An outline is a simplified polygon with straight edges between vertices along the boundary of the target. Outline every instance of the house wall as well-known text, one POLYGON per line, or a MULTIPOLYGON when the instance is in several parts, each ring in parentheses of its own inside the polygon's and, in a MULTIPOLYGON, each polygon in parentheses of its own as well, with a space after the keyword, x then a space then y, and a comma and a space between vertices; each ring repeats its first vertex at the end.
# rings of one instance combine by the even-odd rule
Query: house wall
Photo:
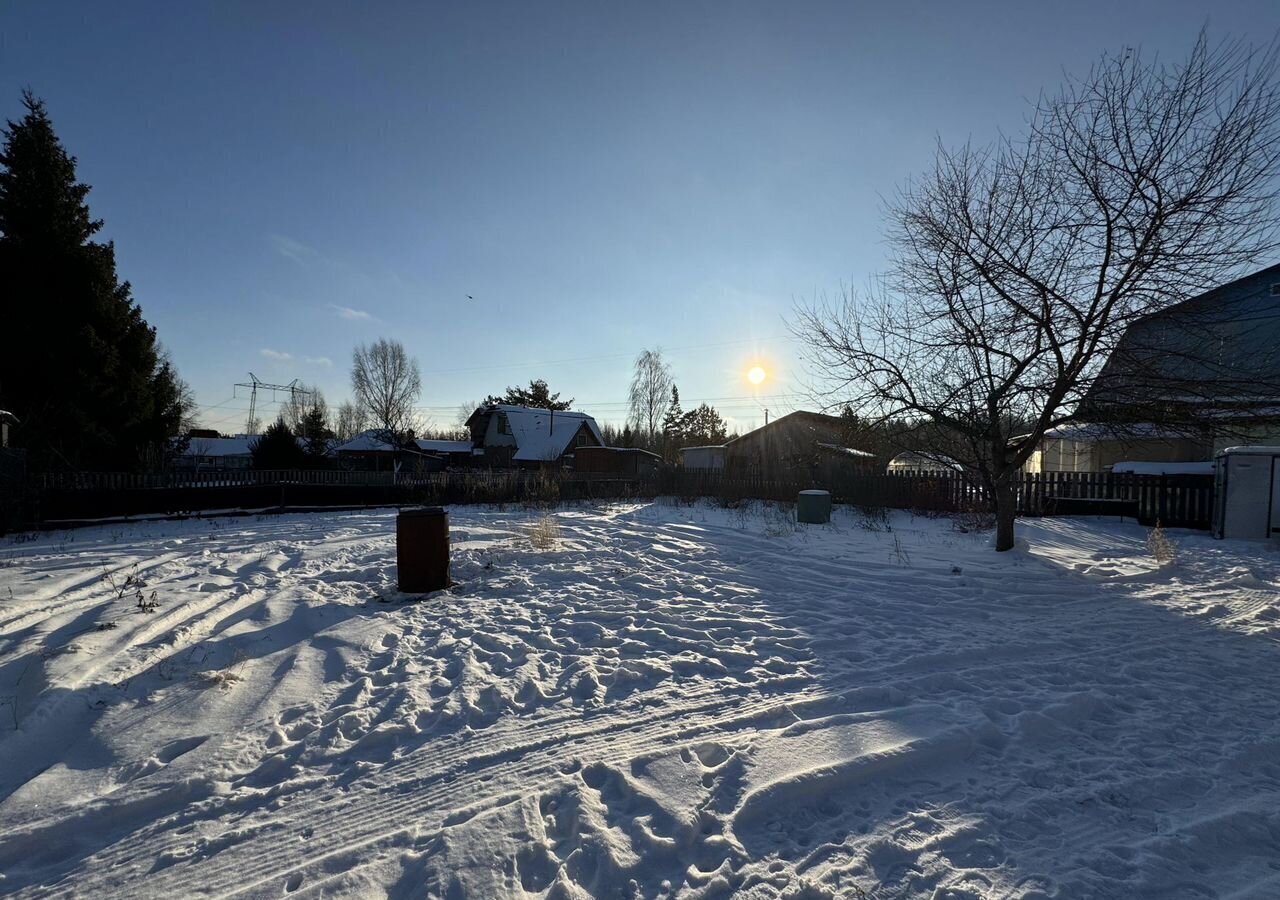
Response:
POLYGON ((841 444, 841 424, 798 414, 790 414, 742 436, 726 445, 725 468, 757 472, 767 475, 780 474, 797 468, 810 469, 817 460, 817 442, 841 444))
POLYGON ((1043 449, 1037 449, 1032 451, 1023 465, 1021 471, 1025 474, 1037 474, 1043 471, 1043 449))
POLYGON ((500 419, 505 417, 500 413, 496 412, 488 417, 486 427, 483 433, 482 443, 484 447, 505 447, 516 448, 517 443, 513 434, 499 432, 500 419))
POLYGON ((576 448, 598 447, 602 446, 585 422, 583 422, 580 426, 572 441, 570 443, 566 453, 573 453, 576 448))
POLYGON ((395 470, 396 451, 339 451, 336 455, 344 468, 356 471, 391 471, 395 470))
POLYGON ((579 448, 574 457, 574 467, 575 471, 634 476, 650 475, 657 471, 658 460, 655 456, 644 451, 630 448, 609 448, 592 446, 579 448))
POLYGON ((1213 455, 1227 447, 1248 445, 1259 446, 1280 446, 1280 421, 1256 426, 1242 430, 1229 436, 1219 436, 1215 438, 1213 445, 1213 455))
POLYGON ((699 447, 697 448, 687 448, 681 451, 681 463, 684 468, 691 469, 700 469, 721 470, 725 468, 726 452, 724 447, 699 447))
POLYGON ((1129 441, 1098 441, 1055 439, 1046 439, 1041 446, 1038 472, 1092 472, 1109 471, 1111 466, 1123 461, 1192 462, 1210 459, 1212 455, 1208 445, 1192 438, 1176 438, 1161 440, 1129 441))

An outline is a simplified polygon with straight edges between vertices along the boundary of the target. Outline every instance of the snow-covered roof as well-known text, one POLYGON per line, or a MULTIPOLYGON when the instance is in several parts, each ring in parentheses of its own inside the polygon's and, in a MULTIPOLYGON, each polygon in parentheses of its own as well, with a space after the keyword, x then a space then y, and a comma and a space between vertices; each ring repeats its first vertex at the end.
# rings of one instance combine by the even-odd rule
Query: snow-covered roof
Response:
POLYGON ((701 445, 682 448, 680 452, 712 450, 726 450, 726 445, 701 445))
POLYGON ((1212 461, 1192 462, 1161 462, 1127 461, 1116 463, 1112 468, 1113 473, 1122 474, 1168 475, 1199 474, 1213 474, 1216 466, 1212 461))
POLYGON ((463 453, 470 454, 473 448, 471 441, 461 440, 442 440, 421 439, 414 441, 419 449, 425 452, 440 453, 463 453))
POLYGON ((956 470, 962 470, 963 466, 957 461, 945 455, 921 451, 903 451, 892 458, 888 464, 889 468, 894 469, 910 468, 935 471, 956 470))
POLYGON ((517 461, 545 461, 557 459, 565 453, 580 427, 584 424, 600 444, 604 445, 604 438, 594 419, 588 414, 569 410, 559 411, 503 404, 496 404, 477 410, 477 414, 499 412, 505 414, 518 449, 512 458, 517 461))
POLYGON ((1115 425, 1095 423, 1074 423, 1053 428, 1045 432, 1045 438, 1060 440, 1104 441, 1163 440, 1174 439, 1187 436, 1178 430, 1151 423, 1132 423, 1121 425, 1115 425))
POLYGON ((363 452, 394 451, 399 448, 385 440, 386 432, 380 429, 372 429, 361 433, 345 443, 340 444, 333 448, 333 452, 363 452))
MULTIPOLYGON (((187 440, 187 446, 182 456, 187 457, 247 457, 251 455, 253 443, 261 436, 241 434, 230 437, 192 437, 187 440)), ((306 440, 299 435, 294 438, 300 446, 306 447, 306 440)))
POLYGON ((251 435, 238 435, 228 438, 222 438, 194 437, 189 440, 184 456, 195 457, 224 457, 247 456, 251 455, 251 445, 258 437, 251 435))
POLYGON ((817 447, 840 454, 862 458, 874 458, 874 454, 869 452, 846 447, 831 443, 818 442, 817 447))
POLYGON ((1224 448, 1218 455, 1236 454, 1241 455, 1280 455, 1280 446, 1254 445, 1243 445, 1224 448))
POLYGON ((16 416, 7 410, 0 409, 0 422, 7 424, 18 424, 18 420, 16 416))

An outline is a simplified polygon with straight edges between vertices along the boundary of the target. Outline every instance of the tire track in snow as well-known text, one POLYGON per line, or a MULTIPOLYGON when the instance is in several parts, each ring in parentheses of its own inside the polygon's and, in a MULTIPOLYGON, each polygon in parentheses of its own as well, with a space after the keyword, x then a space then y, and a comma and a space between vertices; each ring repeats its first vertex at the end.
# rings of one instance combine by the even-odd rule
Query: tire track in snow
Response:
MULTIPOLYGON (((474 720, 476 727, 465 740, 413 735, 392 744, 414 748, 406 757, 390 756, 381 768, 352 778, 334 767, 342 746, 268 789, 246 789, 255 768, 232 780, 231 790, 177 808, 87 858, 54 893, 108 886, 126 870, 166 863, 140 882, 148 893, 190 893, 196 884, 209 894, 273 894, 290 885, 303 891, 323 888, 327 864, 370 865, 375 852, 420 847, 440 832, 528 795, 553 789, 580 766, 598 763, 621 767, 639 758, 702 740, 733 744, 798 720, 798 712, 831 716, 850 689, 894 689, 908 702, 918 696, 964 696, 963 680, 995 683, 1034 656, 1037 671, 1054 674, 1067 692, 1073 682, 1087 685, 1098 662, 1121 656, 1126 666, 1159 666, 1178 640, 1134 640, 1125 623, 1142 624, 1142 615, 1113 615, 1104 634, 1085 632, 1086 639, 1051 635, 1052 630, 1087 623, 1105 601, 1095 593, 1081 602, 1079 578, 1040 583, 1061 590, 1021 609, 1015 601, 978 602, 973 595, 1000 587, 1000 576, 976 572, 955 580, 940 572, 927 578, 935 604, 903 598, 895 583, 900 570, 856 561, 816 564, 807 584, 791 586, 784 605, 774 609, 769 592, 778 583, 760 572, 796 565, 805 548, 787 554, 770 548, 768 541, 724 534, 716 536, 732 563, 688 547, 680 564, 648 547, 665 529, 628 521, 631 536, 620 540, 614 526, 574 522, 572 544, 602 544, 596 553, 573 549, 525 564, 520 554, 510 554, 506 581, 489 591, 466 588, 450 601, 449 621, 433 633, 428 621, 438 610, 420 607, 378 618, 398 632, 394 648, 374 641, 345 683, 312 706, 316 715, 341 711, 336 699, 366 681, 349 705, 369 709, 401 703, 396 678, 406 679, 416 656, 446 632, 480 634, 509 630, 509 605, 541 603, 547 622, 563 606, 592 622, 623 620, 622 611, 591 606, 598 595, 538 597, 537 583, 551 574, 562 581, 576 571, 585 586, 600 584, 645 601, 688 594, 686 608, 646 608, 649 619, 637 634, 656 649, 700 645, 710 655, 733 649, 716 635, 734 622, 794 641, 802 649, 841 640, 831 627, 858 616, 870 627, 882 627, 908 611, 917 611, 915 656, 859 669, 824 651, 807 675, 763 676, 747 685, 714 678, 683 684, 669 680, 645 687, 644 697, 669 703, 667 708, 615 708, 612 717, 585 718, 580 707, 534 706, 527 712, 474 720), (993 629, 987 647, 956 648, 949 633, 954 622, 984 608, 1000 610, 1007 631, 1043 635, 1046 644, 1013 644, 993 629), (288 819, 326 823, 304 840, 282 824, 273 803, 289 792, 288 819), (649 569, 652 576, 639 586, 609 572, 615 564, 621 570, 649 569), (861 605, 846 609, 832 601, 855 585, 862 590, 861 605), (197 825, 206 836, 194 844, 176 829, 197 825), (786 700, 768 700, 771 690, 790 692, 786 700), (493 594, 505 595, 510 604, 491 604, 493 594), (760 709, 742 712, 743 703, 760 703, 760 709), (933 658, 920 653, 933 643, 933 658), (1052 621, 1036 621, 1050 609, 1052 621)), ((374 540, 366 551, 313 566, 309 560, 292 564, 310 577, 336 571, 331 565, 369 564, 389 550, 388 542, 374 540)), ((585 645, 559 655, 565 667, 577 656, 599 661, 607 647, 585 645)), ((1063 831, 1092 842, 1106 832, 1079 826, 1063 831)), ((305 749, 317 727, 290 744, 305 749)), ((537 651, 531 629, 523 638, 525 649, 537 651)), ((264 768, 274 754, 257 759, 264 768)))

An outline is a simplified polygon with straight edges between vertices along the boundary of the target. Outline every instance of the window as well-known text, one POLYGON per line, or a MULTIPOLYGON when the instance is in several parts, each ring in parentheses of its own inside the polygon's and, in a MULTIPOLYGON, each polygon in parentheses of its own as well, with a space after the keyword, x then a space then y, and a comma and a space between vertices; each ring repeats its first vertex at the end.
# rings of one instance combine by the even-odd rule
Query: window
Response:
POLYGON ((584 430, 580 430, 576 437, 575 446, 578 447, 588 446, 590 443, 590 435, 584 430))
POLYGON ((499 434, 507 435, 511 434, 509 422, 505 413, 499 413, 498 420, 497 430, 499 434))
POLYGON ((1274 283, 1270 285, 1270 292, 1271 296, 1280 296, 1280 283, 1274 283))

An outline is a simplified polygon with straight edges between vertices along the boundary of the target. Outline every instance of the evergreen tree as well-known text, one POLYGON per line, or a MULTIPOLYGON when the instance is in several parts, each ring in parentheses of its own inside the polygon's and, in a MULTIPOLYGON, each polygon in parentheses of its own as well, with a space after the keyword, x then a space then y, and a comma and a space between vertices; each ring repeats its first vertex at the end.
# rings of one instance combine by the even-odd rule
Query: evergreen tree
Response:
POLYGON ((668 460, 673 460, 681 447, 685 445, 684 436, 684 414, 681 408, 677 386, 673 383, 671 389, 671 399, 662 424, 663 446, 665 454, 668 460))
POLYGON ((728 437, 727 426, 720 414, 711 406, 705 403, 683 416, 681 424, 686 446, 703 446, 724 444, 728 437))
POLYGON ((501 397, 491 395, 486 398, 485 404, 504 404, 547 409, 555 411, 571 410, 573 398, 561 402, 559 393, 552 394, 545 379, 530 380, 528 389, 517 386, 507 388, 505 395, 501 397))
POLYGON ((250 445, 253 468, 258 469, 296 469, 305 467, 307 463, 307 454, 299 444, 290 428, 281 417, 250 445))
POLYGON ((43 102, 27 91, 22 95, 26 113, 20 121, 7 121, 0 153, 0 312, 6 338, 0 356, 0 405, 13 411, 21 422, 12 435, 13 444, 29 449, 28 464, 35 469, 65 468, 130 469, 161 461, 170 450, 170 439, 182 431, 192 408, 190 389, 180 380, 132 298, 130 285, 117 279, 113 244, 93 241, 103 222, 92 219, 85 200, 90 188, 76 180, 76 160, 60 145, 43 102))
POLYGON ((635 447, 635 441, 634 434, 629 423, 624 426, 621 438, 621 446, 628 448, 635 447))
POLYGON ((312 405, 301 421, 297 433, 305 442, 305 452, 312 465, 319 465, 327 453, 330 440, 334 437, 333 431, 329 428, 326 410, 318 403, 312 405))

